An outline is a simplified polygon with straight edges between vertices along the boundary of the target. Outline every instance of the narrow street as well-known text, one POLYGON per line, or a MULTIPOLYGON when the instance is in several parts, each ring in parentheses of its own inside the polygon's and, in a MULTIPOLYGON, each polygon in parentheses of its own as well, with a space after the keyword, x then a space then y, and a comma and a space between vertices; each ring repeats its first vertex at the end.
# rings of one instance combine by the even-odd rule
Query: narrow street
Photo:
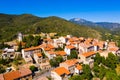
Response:
POLYGON ((46 71, 42 73, 38 73, 38 75, 36 76, 34 76, 33 80, 36 80, 42 77, 49 77, 51 72, 51 70, 55 69, 53 68, 48 71, 46 71))

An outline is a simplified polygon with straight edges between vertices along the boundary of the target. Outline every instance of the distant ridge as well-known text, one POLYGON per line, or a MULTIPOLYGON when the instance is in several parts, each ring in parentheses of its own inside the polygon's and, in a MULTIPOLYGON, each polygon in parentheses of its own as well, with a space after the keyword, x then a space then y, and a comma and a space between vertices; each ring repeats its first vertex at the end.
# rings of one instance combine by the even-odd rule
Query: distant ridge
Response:
POLYGON ((80 25, 84 25, 93 27, 98 26, 102 27, 103 28, 109 29, 113 31, 119 28, 120 28, 120 24, 118 23, 104 22, 94 22, 83 19, 79 18, 75 18, 68 20, 70 21, 80 25))

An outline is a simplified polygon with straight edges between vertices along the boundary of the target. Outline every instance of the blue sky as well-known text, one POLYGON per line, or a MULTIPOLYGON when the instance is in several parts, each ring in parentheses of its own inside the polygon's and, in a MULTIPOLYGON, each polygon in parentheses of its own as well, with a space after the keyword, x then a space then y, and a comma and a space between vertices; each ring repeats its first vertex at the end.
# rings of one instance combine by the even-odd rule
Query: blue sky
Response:
POLYGON ((70 19, 75 17, 76 18, 81 18, 96 22, 119 22, 120 24, 120 0, 0 0, 0 13, 13 14, 20 14, 27 13, 35 15, 42 17, 53 16, 58 16, 66 19, 70 19))

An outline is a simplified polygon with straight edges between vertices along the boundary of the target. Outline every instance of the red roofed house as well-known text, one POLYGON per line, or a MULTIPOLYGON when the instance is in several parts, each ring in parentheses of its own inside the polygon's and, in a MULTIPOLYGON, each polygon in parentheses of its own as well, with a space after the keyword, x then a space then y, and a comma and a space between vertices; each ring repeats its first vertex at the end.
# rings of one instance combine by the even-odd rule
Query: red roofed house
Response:
POLYGON ((57 67, 59 68, 55 68, 55 69, 51 71, 51 76, 53 80, 69 80, 67 79, 71 76, 69 75, 70 73, 66 68, 62 67, 57 67))
POLYGON ((53 39, 54 43, 53 44, 55 48, 62 47, 63 49, 63 44, 61 40, 59 39, 53 39))
POLYGON ((34 55, 34 59, 38 65, 39 64, 42 63, 42 53, 35 53, 34 55))
POLYGON ((32 73, 30 69, 20 69, 22 70, 18 70, 10 72, 3 74, 4 78, 4 80, 32 80, 32 73))
POLYGON ((79 54, 78 57, 82 60, 84 64, 88 64, 93 63, 94 59, 93 61, 92 57, 95 57, 96 52, 92 51, 91 52, 87 52, 82 54, 79 54))
POLYGON ((108 51, 114 53, 112 54, 116 54, 118 52, 119 48, 117 47, 115 42, 109 42, 108 47, 107 51, 108 49, 108 51))
POLYGON ((58 51, 57 50, 56 55, 60 56, 59 55, 63 57, 64 60, 67 60, 67 53, 64 51, 58 51))
POLYGON ((65 46, 65 47, 64 51, 68 54, 66 55, 70 55, 71 51, 76 49, 75 48, 75 47, 71 45, 65 46))
POLYGON ((60 63, 60 67, 64 67, 68 70, 69 70, 71 74, 74 74, 75 72, 75 68, 76 64, 78 64, 79 63, 77 59, 73 59, 71 60, 67 60, 64 62, 60 63))
POLYGON ((77 64, 75 68, 75 73, 78 74, 82 73, 83 72, 82 67, 82 65, 77 64))
POLYGON ((34 53, 41 53, 42 49, 41 50, 41 46, 35 46, 37 47, 33 47, 22 49, 22 55, 26 62, 27 62, 31 61, 32 63, 32 58, 30 57, 33 57, 34 53))
POLYGON ((49 51, 45 53, 46 55, 49 59, 54 59, 52 58, 56 57, 56 52, 52 51, 49 51))

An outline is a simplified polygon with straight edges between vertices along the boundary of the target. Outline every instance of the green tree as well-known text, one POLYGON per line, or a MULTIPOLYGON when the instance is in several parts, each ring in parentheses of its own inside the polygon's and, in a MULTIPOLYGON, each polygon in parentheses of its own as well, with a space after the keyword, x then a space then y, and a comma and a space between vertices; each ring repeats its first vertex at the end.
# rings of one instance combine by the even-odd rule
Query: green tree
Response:
POLYGON ((33 46, 37 46, 41 44, 42 42, 42 40, 40 36, 36 36, 34 37, 33 46))
POLYGON ((76 58, 77 60, 78 56, 78 52, 76 50, 72 50, 70 54, 70 56, 68 56, 68 59, 72 59, 76 58))
POLYGON ((107 71, 105 76, 106 78, 106 80, 120 80, 120 78, 116 73, 114 70, 110 70, 108 71, 107 71))
POLYGON ((55 60, 59 63, 63 62, 64 61, 62 56, 58 56, 58 58, 57 56, 55 60))
POLYGON ((18 60, 14 60, 13 63, 18 66, 20 64, 18 60))
POLYGON ((91 80, 93 76, 92 75, 91 70, 89 66, 90 65, 83 65, 83 73, 84 79, 91 80))
POLYGON ((106 63, 105 57, 103 55, 101 58, 101 63, 105 65, 106 63))
POLYGON ((5 72, 5 68, 1 65, 0 66, 0 73, 4 73, 5 72))
POLYGON ((102 60, 102 59, 99 53, 96 53, 96 57, 95 55, 94 60, 97 64, 100 64, 102 60))
POLYGON ((34 72, 38 70, 37 67, 36 68, 33 64, 31 67, 30 65, 30 69, 33 73, 34 72))
POLYGON ((60 64, 54 59, 50 59, 50 64, 52 67, 56 67, 60 64))
POLYGON ((57 56, 57 57, 50 60, 50 64, 52 67, 56 67, 59 66, 60 63, 64 61, 62 57, 63 56, 57 56))
POLYGON ((118 57, 113 54, 114 53, 109 53, 107 58, 106 59, 106 64, 105 65, 110 68, 113 69, 115 69, 118 62, 118 57))
POLYGON ((100 66, 99 71, 99 76, 100 80, 102 80, 103 79, 105 75, 107 70, 104 66, 100 66))
POLYGON ((81 75, 75 75, 69 78, 71 79, 68 80, 84 80, 84 77, 81 75))
POLYGON ((97 78, 99 75, 99 68, 100 68, 97 62, 94 62, 94 67, 93 68, 94 74, 97 78))

